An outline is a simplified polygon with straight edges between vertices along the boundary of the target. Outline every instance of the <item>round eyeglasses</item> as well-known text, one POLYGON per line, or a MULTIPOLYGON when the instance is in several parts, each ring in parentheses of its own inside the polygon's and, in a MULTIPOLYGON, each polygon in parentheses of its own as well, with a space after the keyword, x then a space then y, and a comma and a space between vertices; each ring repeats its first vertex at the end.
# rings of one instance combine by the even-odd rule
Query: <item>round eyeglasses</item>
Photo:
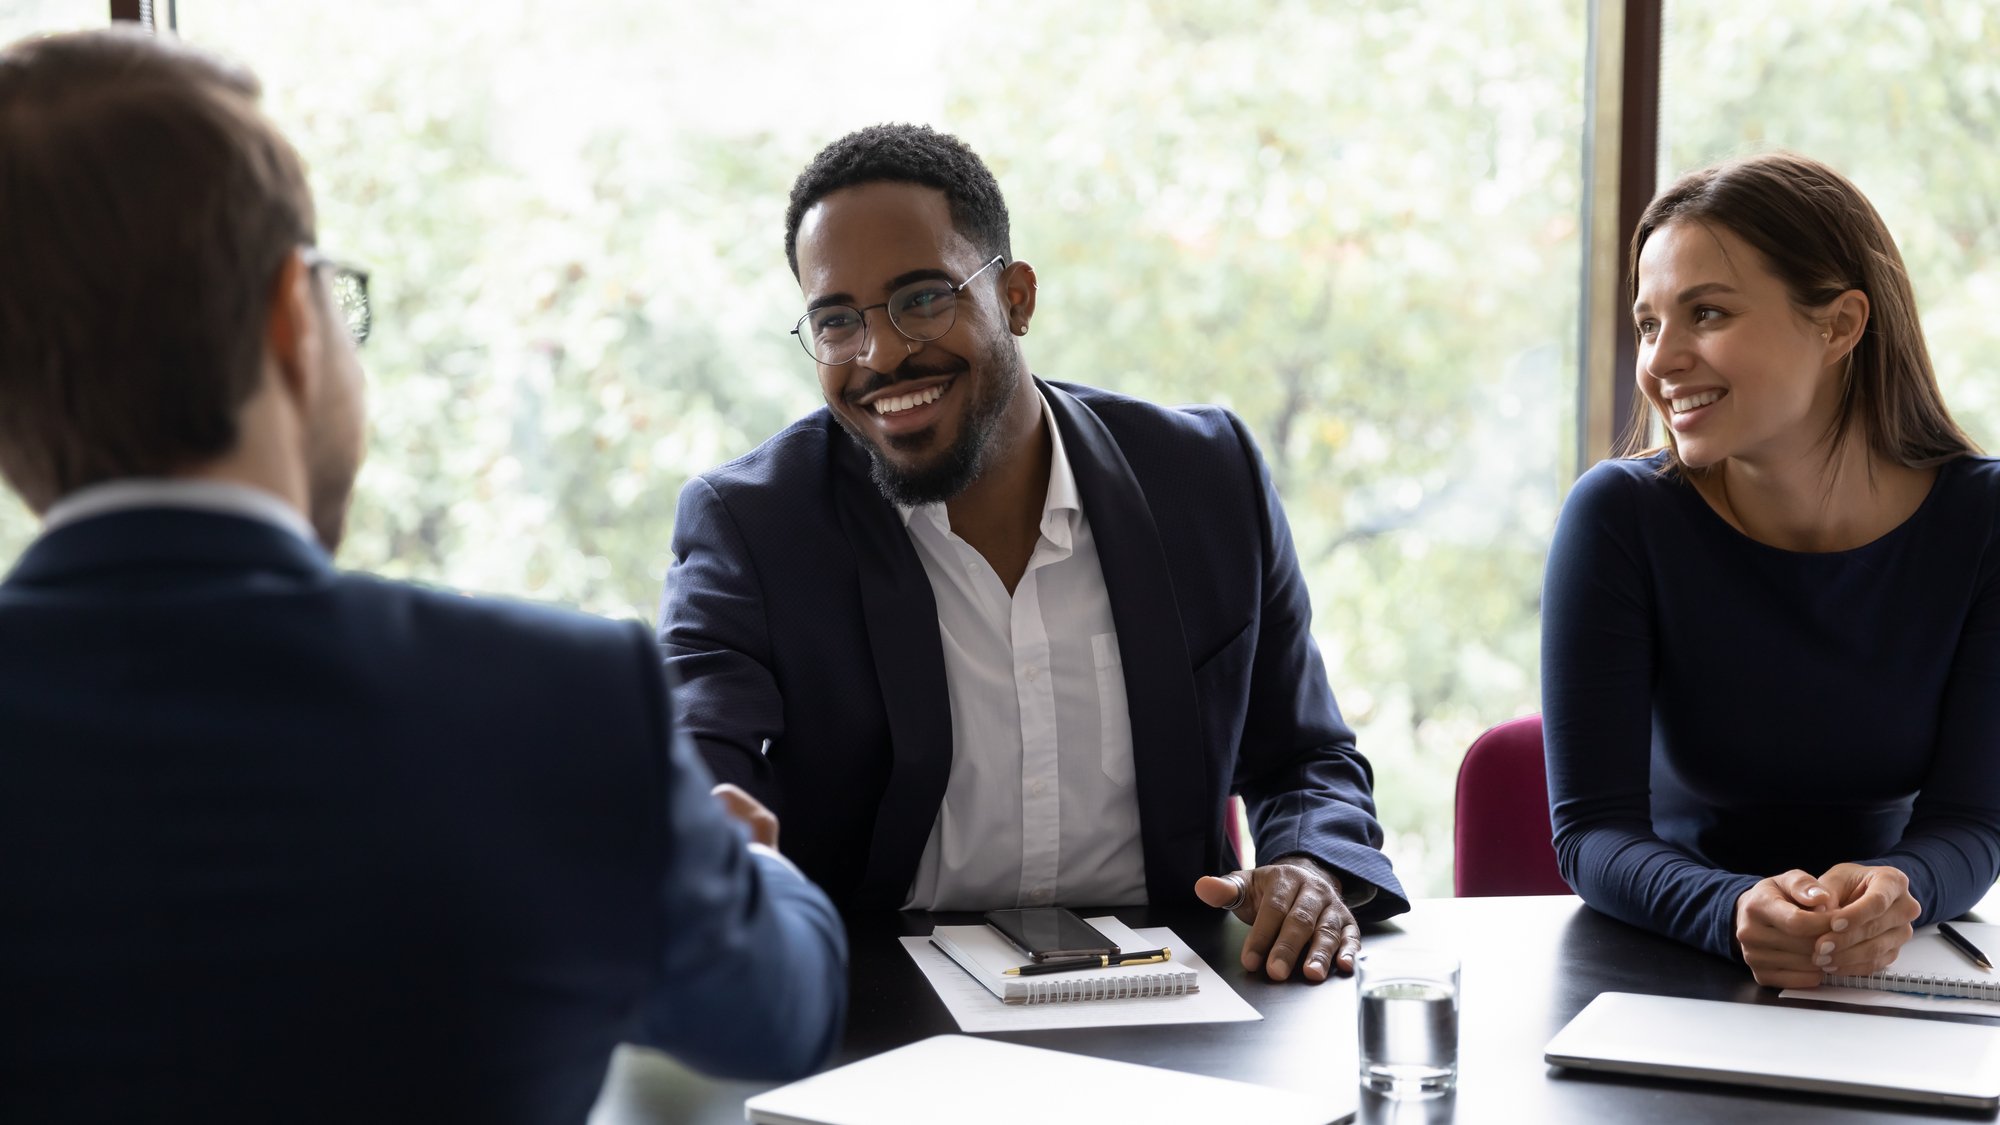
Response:
POLYGON ((809 310, 800 318, 791 332, 810 356, 823 365, 836 366, 847 363, 859 356, 867 334, 866 313, 878 308, 886 309, 889 320, 901 335, 914 342, 928 342, 942 337, 954 325, 958 294, 984 271, 1004 261, 1004 255, 996 255, 955 286, 942 277, 917 280, 894 291, 884 303, 859 308, 833 303, 809 310))
POLYGON ((326 268, 331 276, 331 293, 348 331, 357 346, 366 342, 372 327, 372 314, 368 288, 369 272, 362 268, 327 257, 314 248, 305 246, 302 251, 304 264, 313 269, 326 268))

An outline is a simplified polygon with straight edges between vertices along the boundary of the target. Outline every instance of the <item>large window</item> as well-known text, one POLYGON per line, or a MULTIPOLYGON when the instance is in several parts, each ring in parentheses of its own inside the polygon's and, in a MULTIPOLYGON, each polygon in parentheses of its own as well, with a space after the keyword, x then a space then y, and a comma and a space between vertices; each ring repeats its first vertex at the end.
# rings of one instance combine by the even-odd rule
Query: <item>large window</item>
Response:
MULTIPOLYGON (((417 579, 651 618, 657 601, 677 490, 688 476, 740 454, 818 403, 812 368, 786 333, 801 304, 781 248, 789 181, 820 146, 851 128, 886 120, 926 121, 964 137, 993 164, 1013 208, 1015 252, 1036 265, 1043 289, 1029 355, 1038 373, 1167 401, 1218 401, 1239 411, 1260 438, 1291 516, 1335 690, 1374 764, 1391 853, 1415 894, 1448 893, 1451 783, 1464 748, 1483 727, 1537 706, 1537 601, 1547 536, 1572 465, 1585 25, 1571 0, 1434 0, 1431 4, 1052 0, 932 4, 695 3, 400 0, 300 6, 253 0, 185 0, 181 34, 249 61, 266 80, 269 110, 312 164, 327 251, 372 267, 379 314, 367 351, 374 432, 343 563, 417 579)), ((26 523, 0 524, 0 559, 18 549, 26 523)))
MULTIPOLYGON (((32 35, 102 26, 108 22, 108 10, 104 0, 0 0, 0 46, 32 35)), ((33 533, 34 522, 9 491, 0 488, 0 573, 11 567, 11 562, 33 533)))
POLYGON ((0 0, 0 44, 10 43, 27 35, 105 25, 108 19, 108 10, 105 0, 0 0))
POLYGON ((1992 452, 2000 445, 2000 387, 1993 361, 2000 348, 2000 150, 2000 11, 1979 0, 1842 0, 1768 0, 1754 5, 1714 0, 1667 0, 1662 86, 1662 180, 1733 155, 1782 148, 1824 160, 1846 174, 1870 197, 1897 240, 1913 279, 1924 327, 1948 405, 1973 438, 1992 452))
MULTIPOLYGON (((1262 441, 1294 526, 1335 688, 1375 764, 1391 852, 1417 894, 1446 890, 1451 779, 1463 747, 1483 726, 1536 706, 1536 622, 1541 556, 1573 459, 1585 7, 1563 0, 1437 0, 1012 2, 659 4, 651 0, 366 0, 319 6, 187 0, 181 32, 251 63, 266 79, 269 109, 312 163, 328 250, 373 266, 380 313, 369 349, 374 437, 343 563, 427 581, 650 618, 664 569, 675 494, 687 476, 745 451, 817 402, 811 370, 784 333, 799 303, 780 248, 782 205, 791 177, 820 145, 852 127, 884 120, 923 120, 964 136, 995 166, 1015 212, 1015 247, 1045 282, 1030 355, 1038 372, 1167 401, 1219 401, 1241 412, 1262 441)), ((2000 386, 1983 364, 2000 339, 2000 20, 1980 0, 1665 0, 1660 179, 1727 156, 1785 146, 1833 162, 1870 193, 1903 247, 1948 401, 1977 440, 2000 443, 2000 386)), ((0 0, 0 39, 104 23, 105 0, 0 0)), ((0 564, 33 535, 28 514, 0 499, 0 564)), ((1589 370, 1593 386, 1631 373, 1589 370)))

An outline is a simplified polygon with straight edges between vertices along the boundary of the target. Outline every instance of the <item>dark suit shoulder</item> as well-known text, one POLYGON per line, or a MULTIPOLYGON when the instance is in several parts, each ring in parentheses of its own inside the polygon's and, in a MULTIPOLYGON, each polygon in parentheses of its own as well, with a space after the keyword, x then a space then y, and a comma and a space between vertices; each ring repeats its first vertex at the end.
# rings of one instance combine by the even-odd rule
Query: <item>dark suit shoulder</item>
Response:
POLYGON ((330 585, 325 619, 343 634, 344 648, 359 658, 345 670, 364 697, 390 713, 422 698, 432 721, 511 742, 559 744, 580 740, 596 742, 588 753, 652 760, 664 742, 666 691, 650 630, 640 622, 613 620, 545 604, 459 593, 365 575, 341 573, 330 585))
POLYGON ((1128 438, 1167 446, 1179 452, 1220 445, 1240 452, 1245 432, 1241 422, 1228 408, 1210 404, 1189 404, 1165 406, 1112 391, 1081 384, 1050 382, 1051 386, 1075 397, 1097 415, 1124 445, 1128 438))
MULTIPOLYGON (((639 1004, 660 977, 670 877, 668 715, 664 676, 644 628, 533 604, 478 598, 299 563, 280 532, 185 519, 179 571, 145 565, 153 519, 126 521, 124 566, 69 548, 72 569, 0 608, 0 661, 22 652, 0 688, 0 855, 37 855, 37 865, 0 864, 0 1021, 0 1043, 33 1045, 0 1064, 0 1120, 237 1120, 266 1108, 289 1120, 582 1121, 616 1042, 633 1037, 639 1004), (237 1067, 229 1083, 192 1084, 188 1077, 221 1058, 237 1067), (112 1085, 63 1081, 85 1065, 120 1075, 112 1085), (131 940, 132 918, 148 920, 146 941, 131 940)), ((118 531, 104 516, 96 540, 118 531)))
POLYGON ((408 631, 405 638, 427 644, 456 643, 479 647, 490 657, 504 657, 513 650, 541 660, 560 655, 595 663, 628 661, 634 636, 645 642, 649 636, 643 623, 610 619, 553 605, 503 597, 467 594, 364 574, 342 572, 333 584, 334 595, 350 602, 352 608, 374 614, 377 625, 408 631))
POLYGON ((728 502, 763 489, 796 491, 809 481, 824 477, 832 441, 848 439, 838 432, 829 410, 823 407, 799 419, 748 452, 696 477, 728 502))
MULTIPOLYGON (((1171 519, 1170 513, 1183 512, 1194 523, 1174 531, 1218 530, 1217 521, 1238 517, 1251 519, 1264 508, 1261 458, 1245 424, 1226 408, 1213 405, 1163 406, 1102 389, 1074 384, 1050 383, 1052 389, 1072 397, 1104 426, 1160 519, 1171 519)), ((1240 530, 1250 533, 1254 525, 1246 523, 1240 530)))

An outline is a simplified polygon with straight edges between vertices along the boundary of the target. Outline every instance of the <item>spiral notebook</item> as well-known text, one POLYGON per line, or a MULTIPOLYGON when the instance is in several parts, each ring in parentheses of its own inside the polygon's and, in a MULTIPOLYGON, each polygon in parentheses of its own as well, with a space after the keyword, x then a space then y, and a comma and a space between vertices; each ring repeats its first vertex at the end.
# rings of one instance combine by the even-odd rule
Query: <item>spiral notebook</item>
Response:
MULTIPOLYGON (((1025 964, 1024 956, 987 925, 935 926, 930 941, 1003 1002, 1010 1004, 1058 1003, 1186 994, 1200 990, 1197 971, 1171 963, 1093 968, 1025 977, 1006 975, 1005 970, 1025 964)), ((1143 939, 1112 917, 1086 919, 1122 948, 1143 948, 1143 939)))
MULTIPOLYGON (((1934 925, 1920 930, 1902 947, 1894 963, 1882 971, 1866 976, 1829 976, 1824 983, 1829 986, 1924 994, 1939 997, 2000 1001, 2000 971, 1990 972, 1979 968, 1947 942, 1934 925)), ((2000 925, 1954 921, 1953 928, 1991 958, 2000 957, 2000 925)))

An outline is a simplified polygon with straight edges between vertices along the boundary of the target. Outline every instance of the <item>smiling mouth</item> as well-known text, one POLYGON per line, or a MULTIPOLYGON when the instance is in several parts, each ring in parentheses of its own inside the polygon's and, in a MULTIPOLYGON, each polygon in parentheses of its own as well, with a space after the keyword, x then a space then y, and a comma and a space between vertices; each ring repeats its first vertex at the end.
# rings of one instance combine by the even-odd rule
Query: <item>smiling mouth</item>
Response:
POLYGON ((1668 403, 1673 414, 1681 414, 1714 403, 1724 396, 1725 392, 1718 390, 1708 390, 1696 394, 1670 399, 1668 403))
POLYGON ((884 415, 908 411, 935 401, 943 395, 950 384, 946 381, 921 390, 902 395, 881 397, 869 404, 878 415, 884 415))

